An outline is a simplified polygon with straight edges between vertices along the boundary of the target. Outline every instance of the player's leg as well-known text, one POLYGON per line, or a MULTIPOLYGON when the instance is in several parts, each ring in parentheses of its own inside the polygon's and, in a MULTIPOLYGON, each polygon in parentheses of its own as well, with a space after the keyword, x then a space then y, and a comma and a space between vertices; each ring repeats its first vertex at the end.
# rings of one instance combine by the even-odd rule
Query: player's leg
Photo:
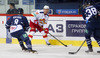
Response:
POLYGON ((28 36, 31 41, 33 37, 33 35, 37 32, 34 31, 30 31, 28 36))
POLYGON ((52 45, 49 43, 49 39, 47 34, 43 31, 41 31, 41 35, 42 34, 44 39, 45 39, 47 45, 52 45))
MULTIPOLYGON (((47 45, 52 45, 49 43, 49 39, 47 34, 49 33, 43 32, 45 31, 41 28, 42 26, 41 27, 37 25, 37 28, 41 34, 42 34, 44 39, 45 39, 47 45)), ((48 31, 48 30, 47 29, 47 31, 48 31)))
POLYGON ((22 49, 23 50, 27 50, 23 43, 23 39, 21 38, 20 38, 23 33, 24 32, 18 31, 20 32, 13 33, 11 34, 12 36, 17 38, 19 42, 20 46, 22 49))
POLYGON ((26 52, 27 49, 24 45, 23 40, 19 38, 18 39, 19 43, 23 51, 24 49, 26 52))
POLYGON ((33 36, 36 32, 36 25, 32 22, 30 20, 30 28, 29 35, 28 35, 30 39, 31 41, 33 37, 33 36))
POLYGON ((38 51, 34 50, 32 50, 32 45, 30 40, 29 39, 28 35, 23 31, 21 33, 23 34, 19 37, 26 43, 27 48, 29 52, 33 52, 33 53, 38 51))
POLYGON ((86 29, 85 36, 88 48, 89 49, 85 52, 89 53, 87 52, 93 52, 91 41, 91 35, 93 31, 88 29, 86 29))
MULTIPOLYGON (((100 47, 100 30, 96 30, 94 34, 94 37, 100 47)), ((97 53, 100 53, 100 51, 97 51, 97 53)))
POLYGON ((21 50, 26 50, 28 49, 24 46, 23 41, 20 37, 20 33, 18 32, 14 33, 11 34, 11 35, 16 38, 17 38, 21 48, 23 49, 21 50))

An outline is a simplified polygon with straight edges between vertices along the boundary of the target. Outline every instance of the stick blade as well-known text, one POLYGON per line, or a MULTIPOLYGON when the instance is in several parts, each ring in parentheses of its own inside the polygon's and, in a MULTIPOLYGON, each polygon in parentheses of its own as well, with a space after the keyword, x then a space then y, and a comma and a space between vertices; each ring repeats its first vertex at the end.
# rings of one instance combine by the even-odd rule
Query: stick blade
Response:
POLYGON ((69 54, 76 54, 76 52, 69 52, 69 54))
POLYGON ((63 46, 67 47, 69 46, 65 45, 63 46))

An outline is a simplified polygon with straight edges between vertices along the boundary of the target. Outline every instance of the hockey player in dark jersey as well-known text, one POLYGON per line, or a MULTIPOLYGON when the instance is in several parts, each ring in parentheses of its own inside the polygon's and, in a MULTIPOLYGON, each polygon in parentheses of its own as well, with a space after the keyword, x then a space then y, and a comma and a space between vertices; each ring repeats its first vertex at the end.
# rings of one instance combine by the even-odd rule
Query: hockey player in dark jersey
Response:
POLYGON ((38 51, 35 50, 32 50, 31 40, 30 42, 28 35, 24 32, 27 31, 28 31, 29 25, 29 24, 26 17, 24 16, 23 15, 24 12, 22 8, 19 8, 18 11, 19 14, 11 17, 8 21, 7 21, 5 26, 7 27, 5 28, 11 30, 9 31, 13 37, 17 38, 22 49, 22 50, 32 52, 34 53, 38 51), (26 44, 27 48, 25 47, 23 42, 27 43, 26 44))
MULTIPOLYGON (((91 38, 90 38, 93 33, 94 40, 95 39, 96 40, 99 46, 100 46, 100 15, 99 17, 98 12, 100 9, 100 4, 91 5, 90 3, 88 4, 87 4, 83 7, 82 14, 85 21, 86 19, 86 29, 85 36, 86 40, 89 50, 85 51, 88 53, 89 52, 93 52, 91 41, 91 38)), ((97 51, 97 53, 100 53, 100 51, 97 51)))

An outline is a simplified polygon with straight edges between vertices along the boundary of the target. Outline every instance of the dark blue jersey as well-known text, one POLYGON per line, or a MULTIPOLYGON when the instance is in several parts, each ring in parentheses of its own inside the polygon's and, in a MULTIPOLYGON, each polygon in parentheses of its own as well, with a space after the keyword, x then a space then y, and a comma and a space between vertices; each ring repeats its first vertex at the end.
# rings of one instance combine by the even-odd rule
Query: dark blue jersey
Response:
POLYGON ((26 17, 21 15, 14 15, 16 16, 12 16, 6 23, 6 28, 9 29, 10 27, 10 32, 12 33, 20 30, 24 30, 24 27, 26 30, 29 26, 29 25, 28 21, 26 17))
MULTIPOLYGON (((96 4, 96 5, 89 6, 83 9, 82 12, 82 14, 85 21, 86 19, 86 23, 90 21, 91 22, 98 22, 97 18, 98 20, 98 12, 100 9, 100 4, 96 4)), ((99 20, 100 20, 100 19, 99 18, 99 20)))

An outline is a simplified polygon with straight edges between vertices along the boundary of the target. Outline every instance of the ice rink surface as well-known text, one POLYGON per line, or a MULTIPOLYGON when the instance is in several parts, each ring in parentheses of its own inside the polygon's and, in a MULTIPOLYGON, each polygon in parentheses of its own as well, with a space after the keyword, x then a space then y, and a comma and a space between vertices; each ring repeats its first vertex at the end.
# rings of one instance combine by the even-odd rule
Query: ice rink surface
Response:
POLYGON ((87 50, 87 47, 81 47, 83 48, 79 51, 80 52, 74 55, 71 55, 67 53, 70 51, 75 51, 80 47, 67 46, 69 47, 59 46, 53 46, 39 45, 35 45, 31 46, 34 47, 32 48, 38 51, 38 54, 29 53, 29 52, 22 51, 19 45, 17 44, 0 44, 0 58, 100 58, 100 54, 96 53, 97 50, 100 50, 100 48, 99 47, 95 47, 94 50, 94 51, 95 52, 91 53, 88 54, 83 51, 87 50))

